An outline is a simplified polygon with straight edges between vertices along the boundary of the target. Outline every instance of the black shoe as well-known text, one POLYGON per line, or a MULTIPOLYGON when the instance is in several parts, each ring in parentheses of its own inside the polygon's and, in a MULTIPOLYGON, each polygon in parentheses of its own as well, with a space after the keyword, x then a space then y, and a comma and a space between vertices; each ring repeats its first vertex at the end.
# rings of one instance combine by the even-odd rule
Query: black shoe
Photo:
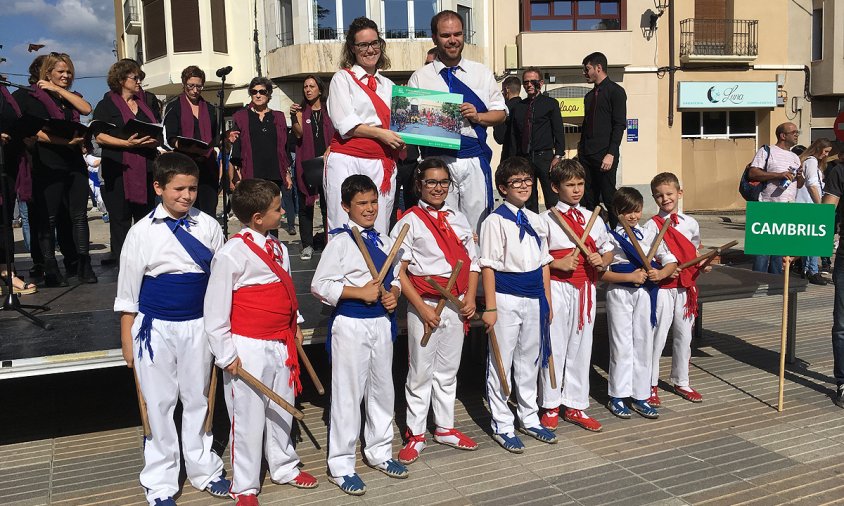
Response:
POLYGON ((826 286, 828 283, 821 275, 820 273, 815 273, 813 274, 808 274, 807 279, 809 283, 821 286, 826 286))
POLYGON ((295 227, 289 227, 288 229, 288 233, 291 235, 296 235, 296 231, 295 227))
POLYGON ((837 386, 837 392, 833 397, 833 401, 838 407, 844 408, 844 384, 837 386))
POLYGON ((44 283, 46 287, 67 287, 68 283, 64 275, 60 271, 57 263, 55 259, 50 260, 45 260, 44 269, 44 283))
POLYGON ((78 278, 80 283, 91 284, 99 282, 92 268, 90 260, 90 256, 84 255, 80 256, 79 265, 78 278))
POLYGON ((35 264, 29 271, 29 277, 32 279, 40 279, 44 277, 44 273, 43 266, 39 264, 35 264))
POLYGON ((80 261, 78 259, 74 261, 70 261, 64 260, 63 263, 65 267, 65 274, 68 278, 72 277, 76 277, 79 271, 79 265, 80 261))
POLYGON ((119 263, 119 258, 118 258, 114 256, 107 256, 109 257, 102 258, 100 262, 101 267, 102 266, 111 266, 115 265, 119 263))

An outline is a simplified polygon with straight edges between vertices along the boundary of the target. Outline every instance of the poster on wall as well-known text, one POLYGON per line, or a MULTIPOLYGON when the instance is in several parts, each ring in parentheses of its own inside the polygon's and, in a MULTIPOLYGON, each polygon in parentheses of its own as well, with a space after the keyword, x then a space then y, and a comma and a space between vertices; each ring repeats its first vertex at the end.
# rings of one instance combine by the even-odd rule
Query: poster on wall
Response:
POLYGON ((627 142, 638 142, 639 119, 627 119, 627 142))

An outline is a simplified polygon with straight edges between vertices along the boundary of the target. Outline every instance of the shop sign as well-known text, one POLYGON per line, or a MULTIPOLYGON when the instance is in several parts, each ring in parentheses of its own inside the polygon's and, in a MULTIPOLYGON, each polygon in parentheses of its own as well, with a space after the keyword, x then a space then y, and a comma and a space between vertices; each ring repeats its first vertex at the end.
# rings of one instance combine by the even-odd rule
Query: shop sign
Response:
POLYGON ((759 108, 773 108, 777 106, 777 82, 679 82, 679 108, 710 109, 759 108))
POLYGON ((584 98, 565 98, 557 97, 556 99, 559 104, 561 115, 563 118, 570 117, 584 117, 584 98))

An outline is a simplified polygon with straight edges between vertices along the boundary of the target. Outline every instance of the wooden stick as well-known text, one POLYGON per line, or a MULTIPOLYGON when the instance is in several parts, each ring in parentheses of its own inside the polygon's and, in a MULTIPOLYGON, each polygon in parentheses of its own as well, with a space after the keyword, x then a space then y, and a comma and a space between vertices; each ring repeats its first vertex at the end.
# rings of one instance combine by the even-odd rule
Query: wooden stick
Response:
POLYGON ((555 390, 557 389, 557 384, 555 368, 553 356, 553 348, 548 358, 549 359, 548 364, 550 384, 551 388, 555 390))
POLYGON ((319 395, 324 395, 325 390, 316 373, 301 343, 296 338, 296 343, 298 356, 308 373, 319 395))
MULTIPOLYGON (((506 399, 510 397, 510 392, 509 383, 506 376, 494 328, 490 327, 488 331, 490 346, 493 353, 494 360, 494 364, 498 373, 501 387, 505 394, 506 399)), ((446 299, 460 309, 464 307, 465 303, 457 298, 438 283, 430 277, 426 277, 425 281, 431 285, 436 290, 446 299)), ((480 314, 476 313, 472 319, 481 319, 480 314)))
POLYGON ((584 228, 584 232, 581 237, 581 241, 585 242, 589 236, 590 233, 596 220, 600 214, 602 210, 602 208, 599 203, 595 208, 592 215, 587 223, 586 227, 584 228))
POLYGON ((783 404, 784 390, 784 380, 787 337, 788 315, 789 283, 790 273, 791 257, 787 255, 784 259, 784 273, 783 300, 781 330, 780 356, 778 399, 778 412, 782 412, 784 408, 783 404))
POLYGON ((721 254, 725 250, 735 246, 739 242, 734 240, 727 243, 719 247, 711 249, 711 250, 704 254, 699 256, 692 260, 683 263, 677 266, 678 269, 684 269, 694 265, 702 261, 711 259, 721 254))
POLYGON ((152 437, 147 410, 147 406, 141 390, 136 370, 133 368, 133 372, 136 388, 139 409, 144 437, 148 439, 152 437))
MULTIPOLYGON (((365 244, 360 231, 357 227, 352 227, 353 236, 373 279, 377 281, 380 295, 383 296, 387 294, 387 290, 383 285, 383 280, 392 265, 404 238, 409 228, 409 224, 405 223, 388 255, 381 272, 377 270, 365 244)), ((389 314, 394 311, 388 310, 389 314)))
POLYGON ((591 253, 578 235, 574 233, 574 232, 562 216, 557 208, 553 207, 551 210, 551 214, 555 219, 558 225, 562 228, 564 232, 583 254, 588 257, 591 253))
MULTIPOLYGON (((452 290, 459 274, 463 266, 463 260, 458 260, 454 268, 445 288, 449 293, 452 290)), ((435 328, 431 327, 425 331, 421 340, 421 346, 426 347, 435 328)), ((441 297, 437 303, 435 310, 435 314, 439 317, 444 309, 447 300, 441 297)))
POLYGON ((204 430, 206 433, 211 432, 213 423, 213 416, 215 407, 215 403, 217 384, 217 368, 212 360, 211 369, 212 367, 207 404, 207 411, 204 423, 204 430))
MULTIPOLYGON (((356 227, 352 227, 351 230, 357 245, 362 255, 373 280, 377 280, 379 276, 379 273, 375 266, 362 237, 360 230, 356 227)), ((383 287, 380 287, 381 294, 383 295, 385 291, 383 287)))
POLYGON ((660 244, 661 244, 666 233, 671 224, 670 219, 666 219, 663 224, 650 249, 648 253, 647 258, 645 263, 649 265, 653 259, 657 251, 660 244))
POLYGON ((379 284, 382 284, 394 261, 403 242, 405 237, 409 230, 409 224, 405 223, 399 233, 393 245, 381 270, 378 274, 378 280, 379 284))
POLYGON ((647 257, 643 251, 641 246, 638 240, 629 226, 623 219, 620 215, 617 219, 622 226, 628 238, 643 262, 643 267, 646 272, 648 272, 653 268, 650 266, 650 262, 645 261, 647 257))
POLYGON ((280 396, 241 367, 238 367, 236 375, 248 384, 263 394, 298 420, 302 420, 304 418, 304 414, 289 403, 280 396))

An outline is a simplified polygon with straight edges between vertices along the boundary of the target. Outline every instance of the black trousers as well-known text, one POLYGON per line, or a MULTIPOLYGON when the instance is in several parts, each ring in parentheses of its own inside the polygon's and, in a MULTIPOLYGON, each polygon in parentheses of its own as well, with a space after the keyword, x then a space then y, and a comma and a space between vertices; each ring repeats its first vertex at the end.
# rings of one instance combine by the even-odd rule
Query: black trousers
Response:
POLYGON ((36 170, 33 175, 34 208, 36 209, 37 237, 44 260, 48 262, 55 260, 56 235, 52 232, 58 228, 57 234, 69 233, 73 241, 73 250, 78 255, 88 255, 90 235, 87 219, 88 181, 87 173, 82 171, 48 170, 36 170))
POLYGON ((213 217, 215 217, 219 194, 219 187, 218 169, 216 163, 216 159, 210 161, 203 159, 194 159, 200 168, 197 197, 193 207, 213 217))
MULTIPOLYGON (((314 247, 314 223, 315 205, 305 206, 307 195, 301 192, 297 186, 299 226, 302 248, 310 247, 314 247)), ((323 226, 325 226, 326 212, 326 202, 323 188, 320 185, 318 204, 322 214, 323 226)))
POLYGON ((610 170, 605 172, 600 169, 605 152, 591 155, 584 155, 580 154, 578 160, 584 168, 586 173, 586 184, 585 193, 581 204, 588 209, 594 209, 595 205, 602 202, 608 213, 609 222, 610 226, 614 228, 617 224, 617 217, 614 209, 612 205, 612 201, 616 191, 616 180, 619 157, 615 157, 613 164, 610 170))
POLYGON ((111 250, 113 258, 119 259, 127 234, 133 223, 149 215, 154 207, 154 192, 152 184, 152 173, 147 172, 147 202, 143 204, 129 202, 125 196, 123 181, 123 173, 122 169, 118 171, 103 171, 103 183, 101 187, 101 194, 109 214, 109 225, 111 250))
POLYGON ((522 155, 531 162, 534 172, 533 182, 534 182, 532 193, 526 204, 527 208, 532 211, 538 213, 538 193, 541 189, 544 199, 546 210, 555 206, 558 200, 558 196, 553 191, 550 180, 550 165, 554 155, 553 150, 546 150, 534 153, 529 156, 522 155))

